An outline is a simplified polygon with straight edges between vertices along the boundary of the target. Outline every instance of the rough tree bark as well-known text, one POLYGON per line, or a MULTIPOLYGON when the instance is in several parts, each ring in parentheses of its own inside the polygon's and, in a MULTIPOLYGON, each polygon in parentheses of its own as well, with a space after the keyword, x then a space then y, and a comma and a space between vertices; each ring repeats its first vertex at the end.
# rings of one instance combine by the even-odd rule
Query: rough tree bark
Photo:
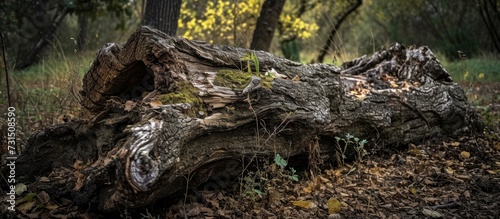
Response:
POLYGON ((79 33, 77 39, 77 44, 78 52, 81 53, 83 52, 88 43, 88 32, 89 20, 88 15, 87 13, 83 13, 78 15, 78 21, 79 33))
POLYGON ((479 2, 479 12, 484 23, 491 38, 492 38, 492 42, 495 48, 497 53, 500 53, 500 34, 499 30, 500 16, 500 11, 498 5, 497 7, 498 1, 488 0, 482 0, 480 1, 479 2), (490 14, 490 10, 492 10, 493 15, 490 14))
POLYGON ((167 0, 169 1, 161 0, 147 0, 143 23, 144 25, 148 25, 152 27, 160 30, 168 34, 168 35, 175 36, 177 31, 178 21, 182 0, 167 0))
POLYGON ((18 181, 33 181, 36 176, 47 176, 32 186, 48 191, 52 198, 69 197, 78 205, 88 204, 105 211, 144 206, 179 191, 190 177, 190 185, 195 186, 212 178, 222 189, 231 177, 239 174, 245 157, 259 156, 272 158, 276 152, 288 156, 307 154, 308 145, 315 141, 324 155, 333 155, 335 151, 334 137, 350 134, 389 146, 393 146, 440 136, 452 136, 481 132, 483 123, 469 104, 462 88, 454 83, 430 50, 426 47, 407 49, 396 43, 390 49, 380 51, 370 57, 365 56, 344 64, 342 69, 336 66, 323 64, 306 65, 280 58, 266 52, 211 45, 201 42, 172 37, 153 29, 141 27, 123 44, 109 44, 101 49, 83 80, 81 103, 88 111, 88 118, 50 127, 30 137, 28 147, 17 160, 18 181), (271 71, 269 76, 247 73, 246 67, 255 72, 255 63, 240 61, 248 53, 254 53, 258 58, 261 72, 271 71))

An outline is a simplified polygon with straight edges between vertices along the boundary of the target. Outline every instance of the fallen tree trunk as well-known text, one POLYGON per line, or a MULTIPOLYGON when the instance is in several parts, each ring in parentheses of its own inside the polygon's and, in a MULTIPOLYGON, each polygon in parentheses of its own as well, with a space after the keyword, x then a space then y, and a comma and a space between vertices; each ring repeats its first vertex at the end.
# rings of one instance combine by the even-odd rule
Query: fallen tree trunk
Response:
POLYGON ((468 102, 462 88, 454 83, 430 50, 425 47, 406 49, 398 43, 369 57, 363 57, 344 64, 343 69, 333 65, 321 64, 304 65, 281 58, 265 52, 213 45, 169 36, 143 26, 135 32, 125 44, 109 44, 101 50, 83 80, 81 103, 88 111, 88 119, 71 122, 47 128, 31 137, 27 148, 18 161, 18 172, 25 174, 24 180, 32 180, 34 176, 47 176, 37 184, 40 188, 50 188, 54 197, 72 197, 76 204, 90 203, 104 211, 114 211, 118 208, 144 206, 179 191, 189 178, 191 184, 197 185, 213 178, 221 188, 233 176, 240 174, 244 158, 254 156, 273 157, 276 152, 286 157, 308 153, 308 146, 315 142, 323 154, 335 154, 335 137, 350 134, 382 144, 394 146, 441 136, 454 136, 482 131, 482 122, 468 102))

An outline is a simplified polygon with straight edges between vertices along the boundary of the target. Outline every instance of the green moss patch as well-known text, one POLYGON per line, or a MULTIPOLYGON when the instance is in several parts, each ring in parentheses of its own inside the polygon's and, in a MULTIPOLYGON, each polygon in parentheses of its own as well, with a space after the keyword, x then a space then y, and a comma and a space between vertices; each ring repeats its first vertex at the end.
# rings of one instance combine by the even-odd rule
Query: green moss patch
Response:
POLYGON ((194 87, 191 83, 187 82, 177 82, 171 86, 176 86, 174 91, 170 93, 161 95, 157 97, 157 100, 164 104, 187 103, 191 105, 191 109, 187 113, 188 116, 195 117, 198 111, 204 111, 202 99, 198 95, 198 89, 194 87))
POLYGON ((252 76, 258 76, 262 79, 261 82, 261 86, 264 88, 272 88, 271 82, 275 79, 271 76, 267 76, 267 77, 260 73, 255 74, 238 70, 219 70, 216 75, 214 81, 214 85, 227 87, 235 89, 243 89, 247 86, 250 81, 252 76))
POLYGON ((260 76, 262 80, 261 81, 261 86, 264 88, 268 88, 269 90, 272 86, 271 83, 274 79, 275 78, 270 76, 268 77, 264 76, 261 74, 262 75, 258 75, 260 76))

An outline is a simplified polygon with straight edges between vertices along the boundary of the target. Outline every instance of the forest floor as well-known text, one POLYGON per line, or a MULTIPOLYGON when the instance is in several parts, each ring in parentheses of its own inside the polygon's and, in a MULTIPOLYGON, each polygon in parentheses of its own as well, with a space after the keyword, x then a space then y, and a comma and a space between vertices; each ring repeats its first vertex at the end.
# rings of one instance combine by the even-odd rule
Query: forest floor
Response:
POLYGON ((294 181, 278 170, 275 164, 264 164, 248 172, 246 178, 236 179, 233 186, 222 190, 189 190, 185 193, 179 194, 178 198, 159 201, 155 205, 140 209, 125 209, 116 215, 105 215, 77 208, 69 203, 67 206, 61 205, 55 209, 43 208, 9 214, 13 218, 29 218, 35 216, 51 215, 58 218, 160 218, 394 218, 500 218, 500 83, 485 83, 466 88, 470 100, 482 116, 486 128, 482 136, 465 136, 455 139, 431 139, 418 144, 404 145, 396 149, 374 147, 360 162, 348 162, 342 167, 325 168, 313 177, 309 171, 299 171, 298 181, 294 181))

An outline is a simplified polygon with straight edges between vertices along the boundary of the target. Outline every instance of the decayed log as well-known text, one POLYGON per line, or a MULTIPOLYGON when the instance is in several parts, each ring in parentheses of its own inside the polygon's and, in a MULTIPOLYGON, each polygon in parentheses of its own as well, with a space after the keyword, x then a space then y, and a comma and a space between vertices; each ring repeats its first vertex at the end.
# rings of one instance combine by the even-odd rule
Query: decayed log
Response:
POLYGON ((344 64, 342 69, 334 65, 320 64, 305 65, 284 59, 265 52, 213 45, 170 36, 143 26, 135 32, 125 44, 109 44, 99 51, 95 60, 83 80, 81 103, 88 111, 88 119, 50 127, 32 136, 28 147, 18 161, 19 172, 25 173, 27 181, 32 176, 49 176, 37 186, 50 184, 53 195, 71 197, 79 204, 90 203, 102 210, 113 211, 120 207, 137 207, 146 205, 180 190, 188 177, 195 186, 211 178, 221 182, 240 173, 242 158, 256 155, 272 157, 276 153, 286 156, 308 153, 307 146, 312 142, 319 142, 320 149, 327 154, 335 151, 335 137, 349 133, 361 138, 374 139, 380 144, 398 145, 438 136, 453 136, 482 131, 482 122, 468 102, 462 88, 452 80, 428 47, 408 49, 397 43, 387 50, 383 50, 370 57, 362 57, 344 64))

